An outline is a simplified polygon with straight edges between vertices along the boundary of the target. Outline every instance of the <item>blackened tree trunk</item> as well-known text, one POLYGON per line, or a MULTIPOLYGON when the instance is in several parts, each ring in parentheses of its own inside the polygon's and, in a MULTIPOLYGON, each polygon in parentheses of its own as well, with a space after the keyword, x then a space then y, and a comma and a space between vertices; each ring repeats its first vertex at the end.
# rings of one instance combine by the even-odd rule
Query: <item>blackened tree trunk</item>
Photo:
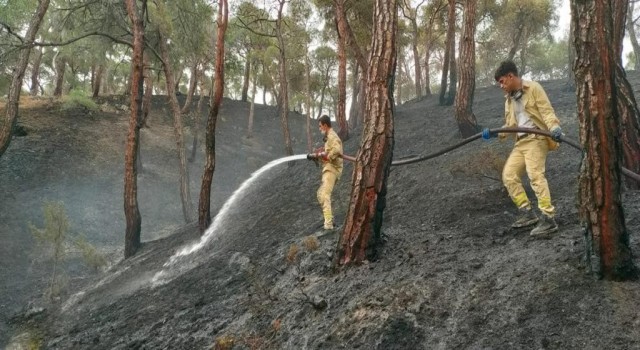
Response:
POLYGON ((460 59, 459 71, 460 75, 459 90, 455 97, 455 115, 459 130, 464 139, 476 133, 478 128, 476 119, 472 109, 474 99, 475 83, 475 39, 476 17, 476 4, 477 0, 466 0, 464 3, 464 25, 462 35, 460 42, 460 59))
POLYGON ((585 151, 579 179, 579 200, 581 217, 585 224, 588 232, 587 257, 591 257, 593 251, 597 259, 589 259, 590 266, 606 279, 621 280, 637 275, 637 271, 633 263, 621 200, 621 173, 623 144, 618 137, 621 115, 617 98, 619 90, 616 84, 617 57, 616 41, 614 32, 613 9, 611 3, 597 0, 571 0, 572 18, 574 25, 574 40, 577 56, 574 66, 576 80, 581 143, 585 151))
POLYGON ((206 131, 206 146, 205 165, 204 172, 202 176, 202 183, 199 200, 198 220, 200 233, 204 233, 206 229, 211 223, 210 202, 211 198, 211 188, 214 170, 215 170, 215 133, 217 118, 223 94, 224 84, 224 74, 225 48, 224 41, 228 20, 228 9, 227 0, 219 0, 219 6, 217 24, 218 27, 216 43, 215 76, 211 106, 208 117, 206 131))
POLYGON ((34 41, 38 30, 49 5, 49 0, 40 0, 36 12, 31 19, 24 40, 25 48, 21 49, 19 55, 18 62, 13 72, 5 114, 5 120, 0 129, 0 156, 2 156, 9 146, 12 138, 12 132, 17 119, 19 102, 24 75, 26 69, 29 62, 29 57, 31 50, 31 45, 34 41))
MULTIPOLYGON (((138 15, 136 0, 124 0, 129 18, 132 24, 133 42, 133 49, 131 61, 131 89, 129 127, 125 152, 124 200, 124 208, 126 221, 125 248, 124 252, 125 258, 133 256, 140 247, 141 219, 137 199, 137 166, 136 162, 140 127, 139 122, 142 112, 143 78, 143 64, 144 30, 143 21, 144 13, 138 15)), ((146 8, 146 0, 143 0, 143 8, 146 8)))
POLYGON ((451 55, 455 55, 455 53, 451 51, 451 42, 455 41, 455 0, 448 0, 448 17, 447 32, 445 42, 445 47, 444 52, 442 73, 441 80, 439 97, 439 101, 440 105, 447 105, 447 100, 446 96, 447 88, 447 83, 448 79, 451 60, 451 55))
POLYGON ((344 12, 344 0, 335 0, 336 18, 336 23, 338 35, 338 48, 337 52, 338 60, 338 96, 337 103, 336 120, 339 126, 338 134, 342 140, 348 139, 349 131, 347 123, 346 112, 346 69, 347 65, 346 50, 346 29, 340 27, 344 27, 344 23, 340 23, 339 18, 344 18, 344 16, 339 15, 338 12, 344 12))
POLYGON ((40 86, 39 80, 40 68, 41 60, 43 55, 42 48, 34 48, 35 56, 32 64, 31 77, 30 96, 38 96, 39 84, 40 86))
POLYGON ((280 89, 280 93, 278 97, 279 106, 281 117, 281 124, 283 131, 285 146, 285 151, 287 155, 293 155, 288 119, 289 107, 288 84, 287 69, 286 48, 284 38, 284 24, 283 11, 286 0, 278 0, 279 6, 278 14, 276 22, 276 29, 279 53, 279 69, 280 89))
MULTIPOLYGON (((185 223, 189 223, 192 219, 193 207, 191 201, 190 189, 184 138, 182 115, 178 101, 174 89, 174 77, 171 65, 170 58, 165 36, 159 31, 159 45, 163 68, 165 74, 165 78, 168 97, 174 119, 174 133, 176 140, 176 145, 179 162, 179 178, 180 194, 182 206, 183 216, 185 223)), ((197 81, 197 77, 192 75, 192 81, 197 81)))
POLYGON ((363 136, 352 178, 352 193, 344 231, 339 240, 336 257, 339 264, 359 263, 365 260, 367 248, 377 246, 380 240, 381 228, 386 197, 386 185, 393 154, 394 138, 393 103, 394 76, 396 61, 396 52, 395 41, 397 26, 397 0, 376 0, 374 10, 374 25, 367 74, 368 87, 366 97, 366 113, 369 117, 365 123, 363 136), (373 232, 373 242, 369 242, 373 232))

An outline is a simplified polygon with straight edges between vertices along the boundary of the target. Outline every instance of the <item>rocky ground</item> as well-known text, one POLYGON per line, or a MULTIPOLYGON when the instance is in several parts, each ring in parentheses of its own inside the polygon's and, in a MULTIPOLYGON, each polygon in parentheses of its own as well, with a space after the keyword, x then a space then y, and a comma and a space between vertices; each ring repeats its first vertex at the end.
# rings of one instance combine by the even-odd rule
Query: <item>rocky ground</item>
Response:
MULTIPOLYGON (((122 155, 127 116, 122 112, 73 115, 59 111, 55 103, 45 100, 23 111, 21 121, 30 134, 16 139, 0 161, 2 203, 0 209, 2 234, 2 292, 3 341, 13 345, 34 343, 50 349, 193 349, 214 347, 240 349, 625 349, 640 348, 640 285, 636 282, 611 282, 595 279, 584 266, 584 238, 577 215, 576 194, 580 153, 566 145, 548 157, 547 173, 561 231, 546 240, 531 240, 527 231, 508 229, 516 213, 498 178, 511 143, 477 141, 431 161, 392 168, 384 229, 386 242, 378 260, 334 272, 330 265, 338 234, 320 231, 321 217, 315 198, 320 172, 304 159, 273 167, 238 197, 219 227, 199 250, 166 264, 176 252, 201 240, 193 225, 185 225, 180 215, 172 124, 162 100, 157 101, 150 129, 143 131, 143 162, 147 169, 139 181, 144 247, 134 258, 120 262, 124 229, 122 209, 122 155), (114 262, 106 272, 94 274, 79 268, 68 273, 78 278, 64 297, 49 305, 36 296, 47 281, 46 263, 31 257, 33 242, 25 222, 41 223, 41 204, 45 198, 64 201, 75 230, 81 231, 114 262)), ((278 119, 272 108, 262 107, 257 115, 260 124, 255 139, 245 138, 247 104, 225 100, 219 125, 217 142, 219 153, 213 200, 216 211, 251 172, 284 153, 278 119)), ((452 108, 438 106, 436 97, 397 106, 394 157, 431 153, 459 141, 452 108)), ((578 139, 574 92, 567 91, 563 81, 542 82, 569 137, 578 139)), ((492 127, 502 126, 503 98, 497 87, 478 88, 474 108, 479 124, 492 127)), ((640 191, 627 191, 623 197, 633 252, 639 251, 640 191)), ((353 167, 348 163, 333 198, 338 223, 345 220, 353 167)), ((296 137, 296 153, 304 153, 303 118, 293 114, 291 125, 296 137)), ((192 164, 192 189, 197 193, 201 163, 192 164)), ((356 154, 359 136, 345 142, 346 154, 356 154)), ((630 75, 638 95, 640 76, 630 75)))

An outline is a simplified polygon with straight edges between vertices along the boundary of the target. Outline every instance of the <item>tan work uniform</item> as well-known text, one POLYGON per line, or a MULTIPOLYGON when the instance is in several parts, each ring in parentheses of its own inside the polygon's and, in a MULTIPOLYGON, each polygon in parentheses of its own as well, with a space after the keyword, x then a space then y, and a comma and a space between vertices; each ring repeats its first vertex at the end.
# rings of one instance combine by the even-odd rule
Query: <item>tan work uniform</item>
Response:
MULTIPOLYGON (((547 137, 533 134, 516 135, 516 143, 504 166, 502 177, 503 183, 517 208, 530 207, 530 203, 523 186, 521 179, 526 171, 532 187, 538 200, 538 206, 542 213, 550 217, 554 217, 555 209, 551 203, 551 198, 548 183, 545 176, 545 165, 549 146, 547 137)), ((559 121, 542 86, 536 82, 523 80, 523 94, 519 101, 508 96, 505 105, 505 116, 506 122, 505 127, 519 127, 518 118, 522 122, 524 115, 532 121, 536 128, 547 131, 559 125, 559 121)), ((505 135, 500 135, 502 139, 505 135)))
POLYGON ((325 228, 333 226, 333 219, 331 203, 331 195, 335 184, 342 174, 343 166, 343 160, 341 156, 343 152, 342 142, 337 134, 333 129, 329 129, 326 136, 326 141, 324 147, 324 151, 327 155, 327 159, 322 159, 323 164, 322 171, 322 182, 317 192, 317 198, 322 208, 325 228))

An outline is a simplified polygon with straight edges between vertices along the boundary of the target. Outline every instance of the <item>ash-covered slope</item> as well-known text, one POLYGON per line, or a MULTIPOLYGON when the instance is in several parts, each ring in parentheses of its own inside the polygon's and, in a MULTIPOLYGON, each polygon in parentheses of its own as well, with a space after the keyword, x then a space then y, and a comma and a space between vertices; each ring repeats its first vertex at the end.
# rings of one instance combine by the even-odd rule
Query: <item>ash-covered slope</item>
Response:
MULTIPOLYGON (((204 349, 226 344, 236 349, 466 349, 628 349, 640 346, 640 309, 637 305, 640 287, 636 282, 618 283, 595 280, 583 267, 584 242, 575 204, 580 153, 566 146, 549 155, 547 167, 552 196, 557 207, 560 231, 547 240, 531 240, 527 231, 509 230, 515 211, 499 180, 500 162, 509 152, 510 142, 477 142, 433 160, 392 169, 390 176, 385 226, 386 243, 378 260, 333 273, 329 265, 338 235, 319 232, 321 220, 315 197, 320 172, 305 161, 292 162, 269 171, 237 201, 226 224, 214 233, 215 240, 181 262, 196 265, 162 284, 154 284, 153 279, 174 252, 199 240, 192 227, 185 227, 175 235, 147 244, 136 257, 120 264, 66 303, 59 313, 48 314, 45 345, 52 349, 204 349)), ((435 97, 397 107, 395 157, 433 152, 459 140, 451 107, 438 107, 435 97)), ((577 139, 574 92, 566 91, 563 82, 543 82, 569 137, 577 139)), ((496 87, 478 89, 474 108, 480 125, 495 127, 502 126, 503 95, 496 87)), ((640 243, 635 235, 639 229, 640 193, 628 191, 623 200, 634 252, 640 251, 640 243)), ((347 166, 333 199, 339 223, 346 215, 352 166, 347 166)), ((347 152, 353 154, 359 140, 346 141, 347 152)), ((638 76, 631 76, 637 90, 638 76)))

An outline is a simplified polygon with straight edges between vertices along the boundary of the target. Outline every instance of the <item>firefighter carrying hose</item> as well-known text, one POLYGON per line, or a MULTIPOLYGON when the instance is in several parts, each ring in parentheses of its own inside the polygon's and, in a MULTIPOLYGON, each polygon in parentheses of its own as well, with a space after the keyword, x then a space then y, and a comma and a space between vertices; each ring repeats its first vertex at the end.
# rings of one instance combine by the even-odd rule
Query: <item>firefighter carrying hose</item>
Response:
POLYGON ((342 142, 337 134, 331 127, 331 120, 327 115, 323 115, 319 120, 319 129, 323 136, 325 143, 324 147, 317 150, 313 153, 307 155, 308 159, 318 161, 322 163, 322 170, 321 185, 317 192, 317 198, 322 210, 324 221, 324 230, 334 230, 334 225, 331 204, 331 196, 334 186, 342 174, 343 166, 342 152, 343 152, 342 142))
MULTIPOLYGON (((519 77, 516 65, 511 61, 505 61, 496 69, 495 80, 506 94, 505 111, 506 123, 504 127, 521 127, 551 131, 552 139, 531 133, 517 133, 514 147, 505 164, 502 176, 503 182, 511 198, 519 211, 519 216, 512 225, 513 229, 538 224, 529 234, 534 237, 547 235, 556 231, 558 227, 554 219, 555 209, 551 202, 551 197, 547 180, 545 176, 545 166, 548 150, 555 150, 562 135, 562 131, 557 117, 544 90, 539 83, 532 81, 525 81, 519 77), (523 187, 521 178, 526 172, 538 201, 538 207, 541 212, 540 219, 534 212, 523 187)), ((495 136, 487 128, 483 130, 483 138, 488 139, 495 136)), ((502 140, 507 134, 498 134, 502 140)))

